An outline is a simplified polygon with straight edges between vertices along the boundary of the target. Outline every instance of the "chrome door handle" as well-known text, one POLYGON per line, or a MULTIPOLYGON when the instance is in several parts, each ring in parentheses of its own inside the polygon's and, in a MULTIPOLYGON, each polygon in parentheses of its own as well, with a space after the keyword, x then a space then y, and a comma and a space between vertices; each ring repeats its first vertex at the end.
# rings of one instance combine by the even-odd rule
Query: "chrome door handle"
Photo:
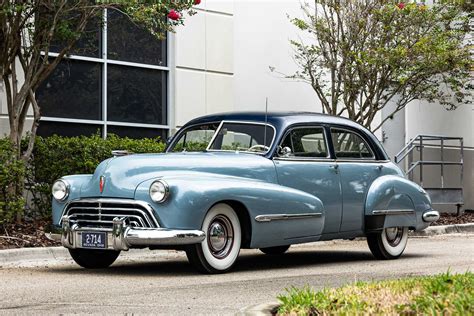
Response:
POLYGON ((335 171, 335 173, 338 173, 338 168, 340 167, 336 164, 337 165, 332 165, 329 167, 335 171))
POLYGON ((380 165, 376 167, 376 170, 381 171, 383 169, 383 165, 380 165))

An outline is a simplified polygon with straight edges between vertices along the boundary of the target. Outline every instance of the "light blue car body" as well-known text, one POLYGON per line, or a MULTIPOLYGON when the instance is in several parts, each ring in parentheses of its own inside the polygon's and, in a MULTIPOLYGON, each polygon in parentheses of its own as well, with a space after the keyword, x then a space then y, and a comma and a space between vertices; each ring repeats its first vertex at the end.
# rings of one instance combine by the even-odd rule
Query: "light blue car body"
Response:
MULTIPOLYGON (((264 155, 236 152, 194 152, 150 154, 136 154, 108 159, 100 163, 93 175, 73 175, 63 177, 71 187, 66 200, 59 202, 53 199, 53 223, 59 227, 66 205, 71 201, 92 198, 109 198, 142 201, 150 205, 161 228, 177 229, 201 229, 204 217, 212 206, 221 202, 229 203, 236 211, 244 228, 242 247, 258 248, 340 238, 353 238, 388 227, 403 226, 418 230, 426 228, 430 224, 422 219, 423 213, 432 210, 430 199, 420 186, 406 179, 402 171, 390 161, 377 139, 366 129, 346 119, 317 114, 295 113, 234 113, 206 116, 189 122, 181 130, 196 124, 226 120, 252 122, 266 122, 275 128, 275 139, 268 153, 264 155), (303 160, 278 157, 277 149, 286 132, 296 126, 344 127, 355 131, 365 139, 377 154, 377 158, 368 160, 341 160, 334 157, 303 160), (157 179, 166 180, 170 189, 169 198, 163 203, 156 203, 151 200, 149 193, 150 184, 157 179), (282 220, 257 220, 258 216, 286 215, 282 220), (103 191, 98 190, 101 175, 106 179, 103 191), (322 214, 317 217, 297 216, 304 214, 322 214)), ((179 137, 179 133, 170 141, 170 146, 179 137)))

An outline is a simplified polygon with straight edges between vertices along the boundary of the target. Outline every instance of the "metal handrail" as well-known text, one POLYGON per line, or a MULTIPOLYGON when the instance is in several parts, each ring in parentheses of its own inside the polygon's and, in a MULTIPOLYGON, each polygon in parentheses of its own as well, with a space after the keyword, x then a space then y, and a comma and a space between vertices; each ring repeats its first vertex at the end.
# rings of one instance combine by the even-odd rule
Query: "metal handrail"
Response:
POLYGON ((444 188, 444 165, 457 165, 461 166, 460 175, 460 182, 463 183, 463 166, 464 146, 462 137, 457 137, 434 135, 430 135, 418 134, 415 138, 411 139, 394 157, 395 163, 399 164, 410 154, 408 167, 406 172, 409 178, 412 179, 415 168, 419 166, 420 170, 420 185, 423 186, 423 165, 441 165, 441 188, 444 188), (427 160, 423 160, 423 149, 426 147, 430 147, 441 148, 441 158, 439 161, 427 160), (460 149, 460 161, 444 161, 444 151, 446 148, 453 149, 460 149), (419 161, 413 162, 412 154, 414 149, 418 149, 420 153, 419 161), (459 146, 445 145, 445 141, 459 141, 459 146), (439 144, 426 143, 431 141, 438 141, 441 143, 439 144))

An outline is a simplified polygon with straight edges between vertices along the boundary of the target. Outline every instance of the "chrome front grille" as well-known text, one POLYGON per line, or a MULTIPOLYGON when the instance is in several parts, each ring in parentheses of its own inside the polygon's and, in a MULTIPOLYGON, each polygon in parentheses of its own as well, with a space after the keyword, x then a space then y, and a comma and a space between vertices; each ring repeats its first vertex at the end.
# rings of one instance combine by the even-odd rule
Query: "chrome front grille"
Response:
POLYGON ((140 201, 112 199, 84 199, 70 202, 67 206, 63 215, 68 216, 70 221, 77 224, 81 227, 106 228, 113 228, 113 218, 126 218, 127 224, 133 227, 158 228, 159 225, 150 206, 146 203, 140 201))

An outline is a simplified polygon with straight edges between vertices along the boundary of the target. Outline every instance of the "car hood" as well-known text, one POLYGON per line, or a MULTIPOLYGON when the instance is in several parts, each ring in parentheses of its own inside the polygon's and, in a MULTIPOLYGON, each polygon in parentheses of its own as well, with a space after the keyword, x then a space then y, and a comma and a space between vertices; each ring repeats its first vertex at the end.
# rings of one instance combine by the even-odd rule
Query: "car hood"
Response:
POLYGON ((204 153, 176 153, 154 154, 136 154, 127 156, 110 158, 102 162, 96 169, 89 181, 83 184, 81 191, 81 197, 104 197, 133 198, 137 186, 144 181, 160 177, 173 171, 194 171, 241 177, 276 183, 276 174, 273 162, 265 157, 253 154, 233 152, 208 152, 204 153), (100 192, 100 177, 104 177, 103 192, 100 192))

